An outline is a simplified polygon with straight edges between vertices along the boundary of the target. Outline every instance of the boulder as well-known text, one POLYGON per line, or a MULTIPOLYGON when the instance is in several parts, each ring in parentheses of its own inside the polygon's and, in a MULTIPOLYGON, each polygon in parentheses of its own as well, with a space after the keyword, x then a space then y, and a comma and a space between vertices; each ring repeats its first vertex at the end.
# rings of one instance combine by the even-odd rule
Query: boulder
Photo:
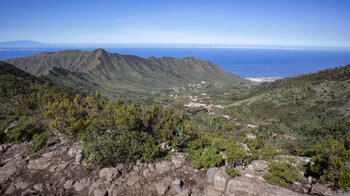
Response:
POLYGON ((227 172, 219 171, 215 173, 213 181, 214 188, 219 191, 224 191, 226 186, 227 180, 231 177, 225 173, 227 172))
POLYGON ((311 188, 310 194, 313 195, 324 195, 328 196, 332 195, 332 191, 330 190, 324 185, 318 182, 311 188))
POLYGON ((19 181, 13 185, 17 188, 15 189, 19 189, 23 190, 29 187, 30 183, 23 181, 19 181))
POLYGON ((270 164, 269 162, 262 160, 254 160, 253 162, 246 167, 246 173, 247 171, 250 175, 255 176, 261 177, 262 176, 268 171, 268 168, 270 164))
POLYGON ((156 184, 155 187, 157 191, 158 194, 161 195, 165 195, 169 189, 169 185, 165 183, 161 182, 160 182, 156 184))
POLYGON ((171 162, 167 161, 163 161, 158 163, 155 165, 155 167, 157 172, 161 174, 162 173, 164 173, 170 170, 171 168, 171 162))
POLYGON ((209 168, 207 171, 207 183, 213 183, 214 179, 214 176, 218 170, 217 168, 209 168))
POLYGON ((128 179, 127 182, 128 187, 129 186, 132 186, 136 183, 138 182, 140 177, 136 174, 131 175, 128 179))
POLYGON ((46 158, 38 158, 40 159, 30 160, 28 164, 28 166, 27 164, 28 169, 39 170, 44 170, 48 168, 54 161, 58 160, 60 159, 46 158))
POLYGON ((206 189, 207 193, 207 196, 220 196, 223 194, 221 192, 217 190, 211 185, 209 187, 208 185, 206 189))
POLYGON ((73 187, 74 181, 71 179, 67 181, 64 183, 64 189, 69 189, 73 187))
POLYGON ((97 188, 98 189, 94 189, 94 191, 92 193, 93 196, 106 196, 108 194, 106 190, 102 190, 97 188))
POLYGON ((174 188, 177 193, 181 192, 182 186, 183 188, 184 182, 183 181, 179 179, 176 179, 171 183, 173 188, 174 188))
POLYGON ((119 177, 120 176, 120 172, 117 169, 113 168, 104 168, 100 170, 99 175, 102 180, 109 182, 113 181, 114 179, 119 177))
POLYGON ((82 183, 80 182, 75 182, 74 184, 74 188, 76 192, 80 192, 85 189, 84 188, 84 187, 82 183))
POLYGON ((175 195, 176 196, 189 196, 191 193, 190 189, 185 189, 175 195))

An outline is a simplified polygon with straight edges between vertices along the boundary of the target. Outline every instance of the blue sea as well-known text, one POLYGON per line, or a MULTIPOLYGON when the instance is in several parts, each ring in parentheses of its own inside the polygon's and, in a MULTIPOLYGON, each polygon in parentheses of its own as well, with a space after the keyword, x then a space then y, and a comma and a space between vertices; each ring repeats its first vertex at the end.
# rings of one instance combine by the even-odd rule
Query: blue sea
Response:
MULTIPOLYGON (((123 54, 127 54, 136 55, 145 58, 152 56, 159 57, 165 56, 181 58, 190 56, 194 56, 202 60, 210 60, 224 70, 242 77, 287 77, 299 74, 314 72, 323 69, 344 66, 350 63, 350 51, 320 50, 303 50, 281 49, 255 49, 221 48, 105 48, 109 52, 123 54)), ((49 48, 47 49, 15 50, 7 51, 6 50, 0 51, 0 60, 4 60, 10 58, 29 56, 46 51, 50 52, 62 50, 64 48, 49 48)), ((79 48, 82 50, 95 50, 91 48, 79 48)))

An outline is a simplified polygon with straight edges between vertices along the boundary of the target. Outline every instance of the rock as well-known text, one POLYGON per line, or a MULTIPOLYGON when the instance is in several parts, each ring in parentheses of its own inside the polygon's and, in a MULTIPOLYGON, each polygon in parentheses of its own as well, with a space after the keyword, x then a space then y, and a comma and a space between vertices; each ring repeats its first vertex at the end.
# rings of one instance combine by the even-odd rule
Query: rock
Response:
POLYGON ((151 173, 149 169, 145 169, 142 171, 143 177, 148 178, 149 177, 151 173))
POLYGON ((169 188, 169 185, 162 182, 160 182, 156 184, 156 189, 158 194, 163 195, 165 195, 167 192, 169 188))
POLYGON ((165 150, 169 150, 170 149, 169 145, 165 142, 162 142, 159 146, 160 149, 165 150))
POLYGON ((220 154, 222 157, 222 159, 226 161, 227 160, 227 156, 225 152, 223 151, 221 151, 220 154))
POLYGON ((327 187, 322 184, 318 182, 311 188, 310 194, 313 195, 332 195, 332 191, 327 188, 327 187))
POLYGON ((96 189, 95 188, 92 194, 94 196, 104 196, 108 194, 106 190, 96 189))
POLYGON ((117 169, 113 168, 104 168, 100 170, 99 175, 101 179, 109 182, 113 181, 114 179, 119 177, 120 175, 119 171, 117 169))
POLYGON ((39 158, 41 159, 30 160, 27 166, 29 168, 27 169, 40 170, 44 170, 48 168, 53 162, 54 161, 58 159, 46 158, 39 158))
POLYGON ((164 161, 157 163, 155 166, 157 172, 161 174, 162 173, 169 171, 171 168, 171 162, 167 161, 164 161))
POLYGON ((207 186, 207 196, 220 196, 223 194, 221 192, 217 190, 212 186, 207 186))
POLYGON ((179 179, 175 179, 172 183, 172 187, 174 188, 177 193, 181 192, 182 186, 183 188, 184 182, 183 181, 179 179))
POLYGON ((299 182, 294 182, 292 186, 292 189, 293 191, 303 193, 304 192, 303 189, 303 185, 299 182))
POLYGON ((137 182, 139 181, 139 176, 137 174, 133 174, 135 175, 132 175, 128 178, 127 183, 128 186, 132 186, 137 182))
POLYGON ((256 135, 252 134, 247 134, 247 138, 252 139, 256 139, 256 135))
POLYGON ((227 181, 230 177, 225 173, 223 171, 219 171, 215 173, 213 183, 215 189, 220 191, 224 191, 226 186, 227 181))
POLYGON ((191 192, 190 189, 187 189, 183 190, 179 193, 174 196, 189 196, 191 192))
POLYGON ((11 148, 11 144, 4 144, 0 145, 0 152, 2 153, 6 151, 10 146, 11 148))
POLYGON ((35 194, 36 192, 35 191, 31 189, 28 189, 24 191, 21 193, 21 196, 30 196, 35 194))
POLYGON ((23 181, 19 181, 15 184, 13 185, 17 188, 15 189, 22 189, 23 190, 27 188, 28 186, 29 188, 30 183, 23 181))
POLYGON ((261 177, 262 176, 268 171, 268 168, 270 164, 269 162, 262 160, 254 160, 253 162, 246 167, 246 170, 250 175, 257 176, 261 177))
POLYGON ((74 184, 74 188, 76 192, 82 192, 80 191, 84 190, 84 188, 83 184, 79 182, 75 182, 74 184))
POLYGON ((250 150, 247 145, 243 143, 240 143, 237 145, 245 151, 250 151, 250 150))
POLYGON ((19 168, 17 166, 21 167, 22 165, 23 167, 24 163, 23 161, 23 165, 21 161, 13 160, 8 162, 2 167, 0 167, 0 184, 2 184, 6 182, 8 180, 13 176, 18 173, 19 168))
POLYGON ((41 183, 37 184, 36 183, 33 187, 34 190, 38 192, 43 192, 44 190, 44 185, 41 183))
POLYGON ((74 182, 71 178, 70 180, 66 181, 64 185, 64 189, 69 189, 73 187, 74 182))
POLYGON ((172 162, 175 167, 175 168, 179 168, 185 163, 185 159, 183 155, 178 155, 176 156, 172 156, 172 162))
POLYGON ((4 131, 4 133, 7 133, 8 130, 13 128, 18 125, 18 121, 15 121, 11 123, 10 124, 4 131))
POLYGON ((8 195, 12 195, 16 190, 16 188, 12 185, 10 185, 6 191, 5 194, 8 195))
POLYGON ((213 183, 214 179, 214 175, 216 174, 217 170, 216 168, 209 168, 207 171, 207 182, 209 183, 213 183))
POLYGON ((236 177, 229 180, 228 179, 225 195, 250 195, 271 196, 278 196, 283 195, 294 196, 301 195, 283 187, 269 184, 266 181, 260 180, 256 178, 250 178, 243 176, 239 176, 241 177, 236 177))

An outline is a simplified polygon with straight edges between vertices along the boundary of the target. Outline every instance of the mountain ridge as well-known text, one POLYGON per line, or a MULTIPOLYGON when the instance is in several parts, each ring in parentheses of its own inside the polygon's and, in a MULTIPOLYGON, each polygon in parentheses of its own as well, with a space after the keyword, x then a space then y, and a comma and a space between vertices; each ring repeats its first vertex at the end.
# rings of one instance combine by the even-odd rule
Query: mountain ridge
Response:
POLYGON ((168 57, 149 57, 147 59, 132 55, 123 55, 116 53, 110 53, 101 48, 90 51, 85 51, 76 49, 72 50, 66 50, 55 52, 45 52, 27 57, 8 59, 5 61, 27 72, 37 76, 43 76, 59 84, 75 89, 83 89, 91 91, 100 91, 102 96, 112 99, 123 96, 125 91, 131 91, 130 96, 134 98, 144 96, 147 100, 150 94, 140 95, 146 91, 150 92, 173 87, 186 86, 203 81, 211 82, 215 81, 219 85, 238 85, 241 83, 248 83, 249 81, 227 72, 221 69, 216 65, 209 61, 202 61, 195 57, 178 58, 168 57), (66 71, 60 70, 65 69, 66 71))

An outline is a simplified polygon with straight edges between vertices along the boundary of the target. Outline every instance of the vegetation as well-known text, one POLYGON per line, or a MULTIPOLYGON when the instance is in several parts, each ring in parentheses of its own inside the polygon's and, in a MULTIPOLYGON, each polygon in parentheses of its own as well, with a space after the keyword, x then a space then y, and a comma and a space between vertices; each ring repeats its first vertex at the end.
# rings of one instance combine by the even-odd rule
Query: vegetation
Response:
POLYGON ((267 173, 262 177, 265 179, 269 182, 272 183, 277 183, 283 186, 287 186, 289 182, 291 184, 293 183, 300 178, 299 170, 289 162, 285 161, 286 162, 282 162, 272 161, 269 167, 268 173, 267 173))
MULTIPOLYGON (((349 107, 346 97, 349 93, 349 66, 342 68, 313 74, 260 85, 250 90, 249 85, 242 87, 225 86, 219 83, 212 83, 200 89, 214 99, 202 98, 201 103, 225 105, 225 108, 211 109, 212 114, 208 115, 210 109, 202 107, 194 108, 187 108, 183 105, 191 100, 184 95, 194 89, 188 88, 166 108, 152 103, 150 98, 144 106, 120 100, 105 100, 99 93, 81 94, 56 85, 44 78, 37 78, 19 70, 10 65, 0 62, 0 143, 27 142, 27 151, 33 154, 47 147, 49 137, 55 134, 71 142, 81 141, 85 158, 92 164, 99 164, 103 166, 114 166, 119 163, 132 163, 138 160, 153 162, 170 154, 169 149, 177 149, 185 152, 186 157, 193 162, 193 167, 206 170, 212 167, 227 165, 226 172, 233 177, 239 175, 234 167, 247 164, 257 159, 263 159, 271 162, 269 170, 264 177, 267 181, 285 186, 299 179, 299 171, 295 160, 290 159, 286 162, 276 161, 276 156, 282 154, 302 155, 312 157, 313 164, 308 166, 306 174, 331 185, 334 189, 350 187, 350 175, 347 165, 350 160, 350 136, 344 137, 350 133, 350 122, 348 116, 349 107), (255 124, 256 128, 248 127, 249 123, 255 124), (223 117, 228 114, 231 118, 223 117)), ((153 96, 167 104, 169 100, 161 91, 157 91, 153 96)), ((92 89, 84 89, 84 93, 92 89)), ((75 73, 74 77, 81 77, 75 73)))
POLYGON ((311 158, 314 163, 310 167, 312 174, 316 177, 321 178, 322 182, 329 183, 335 188, 347 188, 350 184, 350 175, 349 171, 344 163, 350 160, 350 134, 345 139, 335 140, 330 140, 326 142, 318 144, 314 146, 313 151, 314 156, 311 158))

